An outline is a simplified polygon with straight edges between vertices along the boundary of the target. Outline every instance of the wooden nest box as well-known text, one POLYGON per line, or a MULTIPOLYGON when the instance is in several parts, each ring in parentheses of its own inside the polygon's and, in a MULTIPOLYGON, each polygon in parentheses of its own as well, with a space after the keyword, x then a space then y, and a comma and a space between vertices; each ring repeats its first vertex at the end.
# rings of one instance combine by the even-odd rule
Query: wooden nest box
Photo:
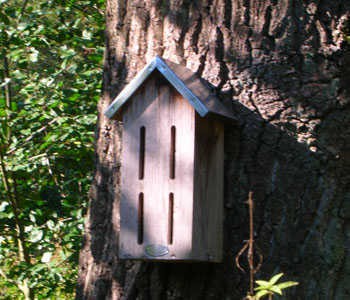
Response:
POLYGON ((205 261, 220 262, 222 257, 223 223, 224 124, 223 120, 236 120, 233 116, 210 91, 206 85, 188 69, 180 65, 156 57, 140 71, 137 75, 121 92, 105 112, 106 116, 123 121, 121 169, 120 236, 119 258, 132 259, 170 261, 205 261))

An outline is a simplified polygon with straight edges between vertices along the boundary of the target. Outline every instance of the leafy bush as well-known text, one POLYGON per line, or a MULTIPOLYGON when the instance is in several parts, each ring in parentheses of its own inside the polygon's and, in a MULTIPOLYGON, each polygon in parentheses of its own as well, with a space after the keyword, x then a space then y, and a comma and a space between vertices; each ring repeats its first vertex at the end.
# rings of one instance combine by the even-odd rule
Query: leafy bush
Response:
POLYGON ((71 299, 74 292, 83 225, 83 219, 93 164, 93 142, 96 117, 96 104, 100 95, 104 33, 103 0, 44 0, 30 1, 0 0, 0 88, 0 246, 0 299, 7 299, 49 299, 71 299))

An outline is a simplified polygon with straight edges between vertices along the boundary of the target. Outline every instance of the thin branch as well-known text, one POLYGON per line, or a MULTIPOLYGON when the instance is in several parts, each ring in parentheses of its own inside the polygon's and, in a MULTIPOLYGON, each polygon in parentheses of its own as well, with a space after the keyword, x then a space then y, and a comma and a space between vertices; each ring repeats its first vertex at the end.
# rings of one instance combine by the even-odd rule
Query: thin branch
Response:
POLYGON ((46 153, 46 156, 45 156, 49 172, 49 173, 53 179, 57 187, 60 191, 62 194, 62 190, 57 179, 57 178, 53 172, 51 166, 49 158, 49 157, 46 153))
POLYGON ((0 276, 2 277, 8 282, 15 285, 16 286, 17 286, 17 282, 16 281, 9 278, 7 276, 3 270, 1 268, 0 271, 0 276))
MULTIPOLYGON (((15 223, 15 229, 17 234, 16 238, 18 246, 18 252, 19 260, 30 264, 30 259, 26 245, 25 234, 24 227, 20 219, 19 200, 17 193, 16 185, 16 181, 11 172, 8 172, 4 158, 4 154, 5 148, 0 148, 0 171, 6 194, 10 202, 12 210, 14 215, 15 223), (10 183, 10 178, 12 180, 10 183)), ((26 300, 33 300, 34 298, 33 290, 29 286, 27 277, 20 282, 16 284, 18 288, 22 291, 26 300)), ((6 103, 6 108, 11 111, 11 106, 12 98, 10 81, 9 84, 5 85, 4 88, 6 103)), ((4 72, 3 74, 5 78, 10 78, 9 62, 7 56, 6 49, 3 49, 3 62, 4 72)), ((11 131, 9 125, 9 114, 6 117, 5 127, 7 135, 7 140, 9 144, 11 136, 11 131)))
MULTIPOLYGON (((39 129, 32 134, 24 140, 20 146, 21 147, 30 141, 37 135, 42 132, 46 130, 47 128, 58 120, 59 119, 55 118, 39 129)), ((11 154, 17 150, 17 147, 10 149, 6 152, 7 155, 11 154)))
MULTIPOLYGON (((5 106, 8 111, 11 109, 11 97, 12 99, 11 90, 11 82, 9 68, 9 61, 8 61, 6 49, 3 49, 2 53, 3 57, 3 69, 4 67, 3 74, 3 79, 6 84, 2 86, 4 91, 5 97, 5 106)), ((11 131, 8 125, 9 119, 8 115, 6 112, 5 122, 6 134, 5 139, 7 140, 7 144, 8 144, 10 139, 11 131)), ((7 41, 5 41, 6 45, 7 41)))
POLYGON ((247 257, 249 269, 249 291, 248 296, 254 296, 254 277, 255 273, 259 270, 261 266, 263 261, 263 257, 259 249, 254 247, 254 207, 253 194, 250 190, 247 203, 249 207, 249 240, 245 241, 244 245, 237 255, 236 258, 236 265, 241 271, 246 272, 241 266, 239 260, 243 253, 247 250, 247 257), (257 266, 255 266, 254 261, 254 254, 258 254, 259 262, 257 266))
POLYGON ((21 20, 25 11, 26 7, 28 3, 28 0, 25 0, 23 3, 20 14, 18 19, 18 23, 20 23, 21 20))
POLYGON ((254 204, 252 196, 252 192, 250 190, 249 195, 248 201, 249 209, 249 214, 250 218, 249 219, 250 235, 248 245, 249 243, 248 252, 248 259, 250 271, 250 294, 253 295, 254 293, 254 242, 254 225, 253 216, 254 208, 254 204))
POLYGON ((6 107, 8 109, 12 108, 11 107, 11 81, 9 71, 9 62, 7 56, 6 50, 4 48, 3 53, 3 57, 4 75, 4 82, 7 82, 7 84, 3 87, 5 91, 6 107))

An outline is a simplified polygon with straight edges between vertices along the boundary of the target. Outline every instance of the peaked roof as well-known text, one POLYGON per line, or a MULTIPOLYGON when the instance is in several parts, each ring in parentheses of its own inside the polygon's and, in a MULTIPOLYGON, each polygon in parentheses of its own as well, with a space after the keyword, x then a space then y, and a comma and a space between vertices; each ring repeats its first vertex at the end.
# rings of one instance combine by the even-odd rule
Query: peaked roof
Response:
POLYGON ((233 120, 237 120, 234 116, 219 100, 211 91, 209 87, 194 73, 185 67, 174 63, 157 56, 149 63, 131 80, 110 105, 105 112, 106 117, 112 118, 129 99, 132 95, 143 83, 156 68, 170 83, 193 107, 202 118, 210 113, 224 117, 233 120))

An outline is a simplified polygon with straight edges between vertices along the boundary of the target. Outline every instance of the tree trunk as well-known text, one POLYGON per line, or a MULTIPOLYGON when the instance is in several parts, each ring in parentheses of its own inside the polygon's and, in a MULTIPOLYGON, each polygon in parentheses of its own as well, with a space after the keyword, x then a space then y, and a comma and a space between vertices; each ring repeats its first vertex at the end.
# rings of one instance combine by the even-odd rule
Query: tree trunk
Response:
POLYGON ((264 263, 256 278, 267 279, 277 272, 284 272, 286 279, 299 281, 300 285, 287 292, 287 299, 346 299, 350 297, 350 186, 350 54, 342 32, 349 23, 350 2, 339 0, 328 1, 276 0, 203 0, 139 1, 107 0, 106 46, 103 96, 98 106, 99 115, 96 151, 96 171, 91 191, 91 200, 86 223, 85 241, 81 252, 77 299, 243 299, 248 289, 248 276, 234 267, 235 256, 242 246, 242 241, 249 237, 248 209, 245 203, 249 190, 254 191, 255 209, 255 240, 264 256, 264 263), (152 263, 118 260, 120 154, 121 126, 118 122, 106 118, 102 113, 122 88, 156 54, 188 67, 210 83, 224 103, 230 107, 240 120, 240 127, 225 126, 225 186, 224 263, 152 263))

